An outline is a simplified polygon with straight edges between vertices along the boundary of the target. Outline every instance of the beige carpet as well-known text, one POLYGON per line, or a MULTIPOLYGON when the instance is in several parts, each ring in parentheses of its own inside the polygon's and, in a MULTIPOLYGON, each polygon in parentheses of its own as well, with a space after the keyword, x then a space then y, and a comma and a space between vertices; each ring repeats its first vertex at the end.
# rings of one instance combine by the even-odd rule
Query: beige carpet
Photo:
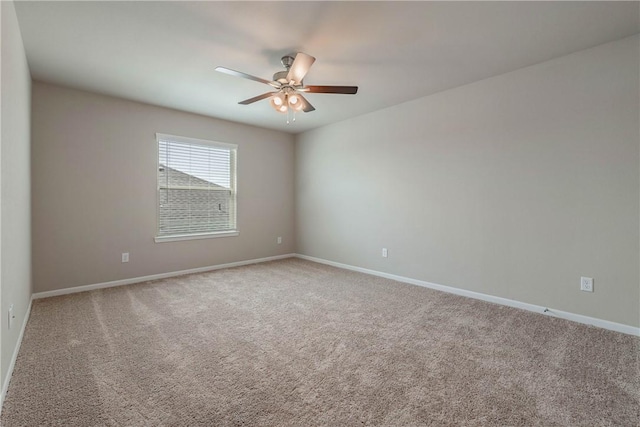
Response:
POLYGON ((264 425, 273 426, 435 425, 512 426, 636 426, 640 423, 639 338, 548 317, 295 259, 279 261, 35 301, 1 416, 2 426, 64 425, 69 426, 111 425, 116 426, 264 425))

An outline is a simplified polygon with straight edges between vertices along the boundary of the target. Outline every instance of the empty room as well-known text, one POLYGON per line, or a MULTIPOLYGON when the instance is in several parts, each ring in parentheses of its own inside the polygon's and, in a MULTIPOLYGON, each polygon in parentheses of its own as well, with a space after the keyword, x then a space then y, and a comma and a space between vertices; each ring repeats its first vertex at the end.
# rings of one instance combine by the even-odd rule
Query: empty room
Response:
POLYGON ((4 426, 640 426, 640 2, 449 2, 37 1, 1 0, 0 235, 0 423, 4 426))

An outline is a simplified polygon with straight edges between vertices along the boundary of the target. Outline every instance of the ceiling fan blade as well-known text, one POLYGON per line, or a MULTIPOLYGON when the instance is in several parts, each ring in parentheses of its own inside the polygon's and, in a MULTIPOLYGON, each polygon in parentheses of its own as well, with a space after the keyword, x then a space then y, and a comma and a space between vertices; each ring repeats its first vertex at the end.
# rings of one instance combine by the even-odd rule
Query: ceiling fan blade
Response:
POLYGON ((306 86, 296 90, 308 93, 318 93, 341 94, 356 94, 358 90, 358 86, 306 86))
POLYGON ((247 79, 255 81, 269 85, 277 89, 281 87, 280 83, 274 81, 270 81, 254 76, 241 72, 223 67, 219 66, 215 68, 216 71, 230 75, 247 79))
POLYGON ((303 105, 302 109, 305 113, 310 112, 315 110, 315 107, 312 106, 305 97, 298 93, 297 96, 299 96, 301 100, 303 105))
POLYGON ((256 102, 263 99, 271 97, 274 93, 275 94, 279 92, 269 92, 258 96, 239 102, 239 104, 246 105, 256 102))
POLYGON ((312 65, 316 59, 311 56, 301 52, 296 54, 294 61, 291 66, 288 73, 287 78, 288 83, 293 81, 296 84, 300 84, 312 65))

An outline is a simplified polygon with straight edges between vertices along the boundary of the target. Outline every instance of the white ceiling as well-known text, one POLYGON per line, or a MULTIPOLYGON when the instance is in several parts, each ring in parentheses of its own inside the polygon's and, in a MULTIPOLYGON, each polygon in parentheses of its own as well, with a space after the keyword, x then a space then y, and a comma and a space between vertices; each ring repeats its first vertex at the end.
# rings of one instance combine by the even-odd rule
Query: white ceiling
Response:
POLYGON ((640 32, 640 2, 164 2, 19 2, 16 8, 30 68, 34 79, 293 133, 300 132, 530 65, 640 32), (305 79, 307 85, 359 85, 358 95, 309 94, 308 99, 318 110, 299 115, 297 121, 290 125, 263 100, 248 106, 237 105, 238 101, 269 91, 270 86, 215 72, 214 67, 220 65, 268 79, 281 68, 280 56, 301 50, 318 58, 305 79))

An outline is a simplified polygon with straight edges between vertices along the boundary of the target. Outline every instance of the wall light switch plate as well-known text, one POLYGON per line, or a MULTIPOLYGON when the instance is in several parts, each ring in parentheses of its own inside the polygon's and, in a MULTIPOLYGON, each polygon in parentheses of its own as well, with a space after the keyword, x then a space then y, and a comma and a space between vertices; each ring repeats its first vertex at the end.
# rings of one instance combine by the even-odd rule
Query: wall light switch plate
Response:
POLYGON ((282 237, 277 237, 277 244, 281 244, 282 242, 282 237))
POLYGON ((386 257, 384 258, 388 257, 388 252, 387 248, 382 248, 382 257, 386 257))
POLYGON ((129 253, 122 253, 122 263, 126 263, 129 262, 129 253))
POLYGON ((593 282, 593 278, 585 277, 581 277, 580 288, 581 291, 589 292, 593 292, 594 291, 593 282))

